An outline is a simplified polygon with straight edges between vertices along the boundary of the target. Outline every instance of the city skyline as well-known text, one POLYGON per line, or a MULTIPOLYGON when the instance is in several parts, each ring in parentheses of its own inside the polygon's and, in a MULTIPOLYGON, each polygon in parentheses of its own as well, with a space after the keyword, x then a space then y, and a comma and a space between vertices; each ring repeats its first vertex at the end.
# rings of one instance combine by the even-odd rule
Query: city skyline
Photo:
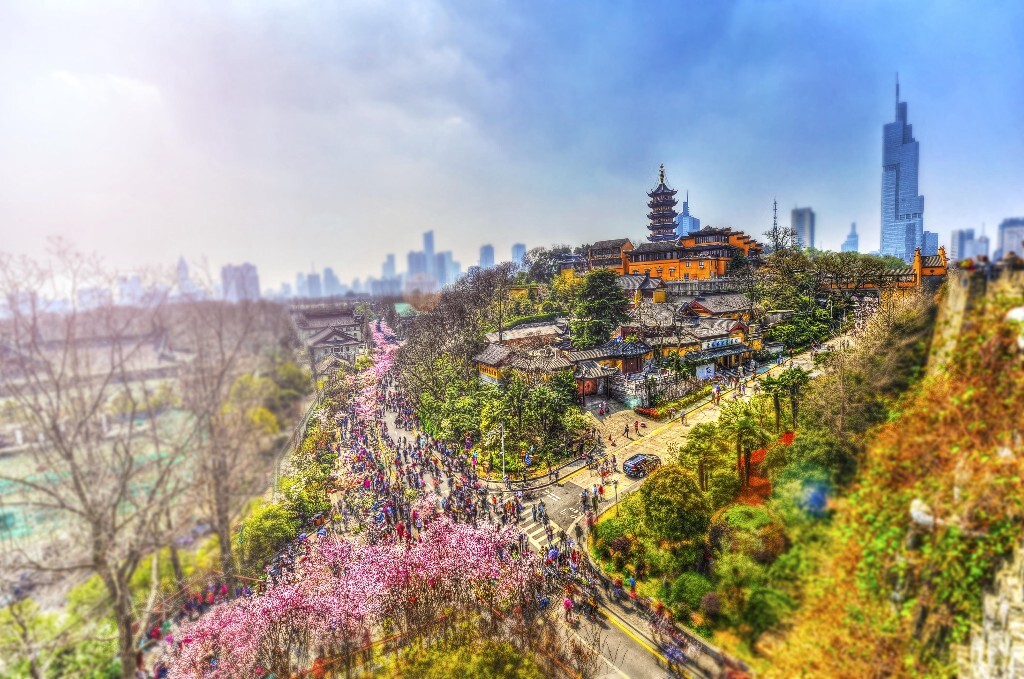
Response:
POLYGON ((1005 2, 984 13, 960 5, 870 4, 847 7, 800 2, 616 8, 581 12, 579 6, 496 5, 488 10, 428 1, 403 7, 361 6, 306 8, 239 5, 200 12, 184 4, 111 8, 7 3, 0 11, 0 92, 6 104, 0 108, 0 228, 5 250, 40 255, 50 235, 70 236, 124 270, 157 262, 162 252, 204 253, 213 261, 252 261, 270 288, 289 281, 309 262, 311 243, 338 264, 353 246, 361 256, 345 262, 344 277, 376 275, 386 253, 413 250, 422 230, 445 232, 456 260, 473 262, 484 237, 503 253, 519 239, 538 245, 643 235, 644 192, 650 189, 652 169, 665 162, 675 188, 698 195, 703 225, 730 226, 760 237, 771 225, 771 200, 814 206, 823 246, 838 250, 850 221, 857 221, 866 251, 879 240, 878 127, 892 119, 892 76, 898 70, 922 140, 920 194, 928 196, 929 227, 947 244, 952 230, 996 223, 1023 212, 1017 176, 1024 147, 1017 112, 1024 108, 1024 52, 1014 31, 1024 20, 1024 6, 1005 2), (642 93, 658 89, 663 105, 653 107, 642 93), (905 32, 922 21, 926 30, 905 32))

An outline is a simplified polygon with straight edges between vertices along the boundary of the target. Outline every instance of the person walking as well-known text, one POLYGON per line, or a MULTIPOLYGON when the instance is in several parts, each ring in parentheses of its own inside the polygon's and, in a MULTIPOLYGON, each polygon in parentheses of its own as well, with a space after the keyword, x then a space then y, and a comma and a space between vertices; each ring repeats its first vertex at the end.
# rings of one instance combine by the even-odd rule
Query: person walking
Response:
POLYGON ((630 431, 628 422, 624 425, 624 430, 623 435, 627 438, 631 438, 630 435, 630 431))

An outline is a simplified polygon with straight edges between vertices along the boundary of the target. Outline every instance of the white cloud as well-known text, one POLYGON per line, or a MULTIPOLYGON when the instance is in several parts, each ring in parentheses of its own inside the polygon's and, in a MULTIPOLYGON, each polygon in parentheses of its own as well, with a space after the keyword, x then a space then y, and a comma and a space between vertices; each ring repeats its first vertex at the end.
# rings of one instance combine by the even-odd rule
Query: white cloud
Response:
POLYGON ((158 87, 150 83, 134 78, 108 73, 77 73, 65 70, 55 70, 50 73, 51 79, 67 89, 77 94, 89 102, 94 104, 125 103, 142 107, 154 107, 162 104, 162 94, 158 87))

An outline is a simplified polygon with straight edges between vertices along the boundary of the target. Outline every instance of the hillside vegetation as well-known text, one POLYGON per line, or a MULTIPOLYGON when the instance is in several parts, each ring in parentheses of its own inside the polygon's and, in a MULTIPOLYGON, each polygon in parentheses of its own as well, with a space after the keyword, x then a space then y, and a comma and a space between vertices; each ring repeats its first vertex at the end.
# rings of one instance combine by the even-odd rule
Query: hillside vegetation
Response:
POLYGON ((918 341, 913 333, 887 333, 893 343, 860 347, 861 360, 873 360, 878 364, 852 382, 841 377, 849 366, 833 363, 809 395, 802 414, 835 431, 864 426, 884 413, 886 422, 867 430, 850 493, 834 504, 833 518, 818 547, 818 567, 803 578, 804 600, 781 635, 762 639, 760 650, 771 658, 759 668, 765 676, 831 676, 854 677, 907 676, 948 676, 953 674, 952 646, 967 639, 971 623, 979 619, 982 592, 1000 558, 1019 540, 1024 507, 1021 429, 1024 418, 1024 371, 1015 342, 1020 330, 1004 320, 1007 310, 1022 303, 1020 292, 988 295, 973 309, 944 370, 922 378, 904 345, 918 341), (896 401, 872 398, 873 385, 858 380, 906 380, 907 391, 896 401), (869 400, 854 409, 848 396, 851 386, 869 400))

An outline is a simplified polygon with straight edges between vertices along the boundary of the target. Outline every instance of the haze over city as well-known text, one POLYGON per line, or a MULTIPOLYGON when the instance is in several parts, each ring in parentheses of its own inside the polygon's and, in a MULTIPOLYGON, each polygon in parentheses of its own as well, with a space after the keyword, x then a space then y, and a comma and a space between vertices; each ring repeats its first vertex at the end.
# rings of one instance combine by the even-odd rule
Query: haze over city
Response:
POLYGON ((892 121, 896 71, 920 148, 920 191, 926 203, 925 226, 948 244, 951 229, 987 227, 991 235, 1001 219, 1021 213, 1024 89, 1023 5, 1007 2, 984 6, 866 3, 834 8, 799 2, 646 5, 641 8, 581 5, 417 3, 349 3, 341 7, 244 3, 231 6, 5 3, 0 18, 0 233, 6 250, 40 255, 50 234, 68 236, 120 269, 207 257, 214 274, 224 262, 250 261, 259 266, 263 288, 294 281, 295 271, 332 266, 343 280, 379 274, 384 255, 419 249, 421 232, 434 229, 439 244, 467 266, 477 261, 480 244, 493 243, 500 259, 513 243, 583 242, 644 232, 646 192, 654 185, 660 162, 702 222, 761 234, 770 226, 773 197, 786 221, 792 206, 812 206, 817 216, 817 244, 835 250, 856 221, 863 251, 878 249, 882 125, 892 121))

